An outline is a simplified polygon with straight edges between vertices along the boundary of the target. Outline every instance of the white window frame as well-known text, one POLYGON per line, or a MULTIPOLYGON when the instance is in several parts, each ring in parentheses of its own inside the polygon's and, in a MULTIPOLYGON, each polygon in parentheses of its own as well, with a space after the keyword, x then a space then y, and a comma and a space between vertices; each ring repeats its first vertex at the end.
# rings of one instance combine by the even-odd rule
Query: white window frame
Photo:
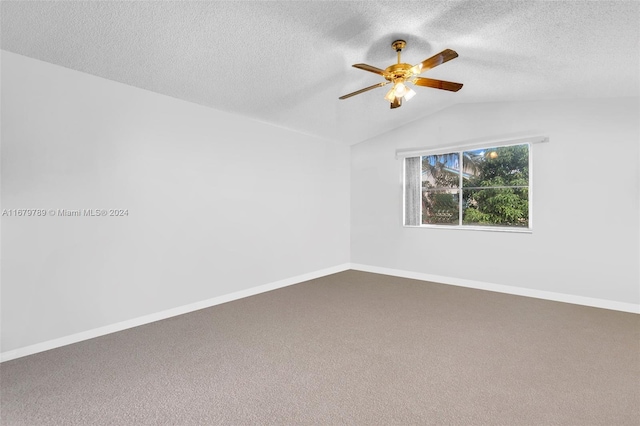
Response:
MULTIPOLYGON (((426 149, 422 148, 405 149, 396 151, 396 159, 402 159, 402 226, 409 228, 443 229, 464 230, 521 233, 532 233, 533 227, 533 145, 550 141, 547 136, 529 136, 486 140, 435 147, 426 149), (460 216, 457 225, 422 224, 416 225, 409 225, 405 224, 406 214, 406 181, 405 158, 419 157, 457 152, 461 155, 465 151, 487 148, 493 148, 529 144, 528 210, 528 228, 497 226, 461 225, 460 216)), ((422 216, 422 203, 420 203, 420 219, 422 216)), ((458 190, 463 190, 461 181, 458 190)), ((463 215, 461 206, 458 214, 463 215)), ((460 158, 460 167, 464 164, 460 158)), ((459 177, 462 181, 462 173, 459 177)), ((460 204, 463 198, 460 196, 460 204)))

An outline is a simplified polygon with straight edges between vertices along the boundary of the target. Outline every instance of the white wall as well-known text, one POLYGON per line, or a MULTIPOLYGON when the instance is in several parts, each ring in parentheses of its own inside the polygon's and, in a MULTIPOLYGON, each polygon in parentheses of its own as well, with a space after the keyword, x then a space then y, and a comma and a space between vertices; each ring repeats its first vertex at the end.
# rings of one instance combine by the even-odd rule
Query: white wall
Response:
POLYGON ((638 98, 472 104, 455 106, 386 134, 353 146, 351 161, 351 263, 507 286, 639 305, 640 301, 639 253, 639 180, 640 111, 638 98), (533 146, 533 233, 528 234, 402 227, 402 161, 395 159, 395 149, 444 145, 481 138, 488 138, 532 131, 549 136, 550 142, 533 146))
POLYGON ((2 353, 348 262, 635 304, 640 303, 639 250, 639 98, 458 105, 351 148, 351 166, 348 147, 2 51, 2 209, 23 208, 58 209, 128 208, 130 216, 121 218, 70 217, 2 218, 1 349, 2 353), (528 234, 402 228, 401 161, 395 159, 395 149, 438 145, 536 130, 550 137, 550 144, 534 145, 534 232, 528 234))
POLYGON ((349 262, 349 151, 348 147, 221 112, 3 51, 2 63, 2 208, 75 209, 128 209, 129 217, 2 217, 2 277, 1 298, 2 352, 8 351, 187 304, 349 262))

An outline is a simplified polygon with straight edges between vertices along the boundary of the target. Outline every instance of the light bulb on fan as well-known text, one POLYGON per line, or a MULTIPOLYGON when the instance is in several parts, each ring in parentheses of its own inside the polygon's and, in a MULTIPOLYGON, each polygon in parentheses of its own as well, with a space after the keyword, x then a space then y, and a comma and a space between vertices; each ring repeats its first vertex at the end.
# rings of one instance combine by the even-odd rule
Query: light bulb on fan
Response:
POLYGON ((398 97, 402 97, 406 94, 407 90, 407 88, 403 82, 399 82, 394 85, 395 96, 398 97))
POLYGON ((385 99, 392 103, 397 98, 402 98, 407 101, 411 99, 417 93, 407 86, 401 81, 394 83, 393 88, 389 90, 385 96, 385 99))

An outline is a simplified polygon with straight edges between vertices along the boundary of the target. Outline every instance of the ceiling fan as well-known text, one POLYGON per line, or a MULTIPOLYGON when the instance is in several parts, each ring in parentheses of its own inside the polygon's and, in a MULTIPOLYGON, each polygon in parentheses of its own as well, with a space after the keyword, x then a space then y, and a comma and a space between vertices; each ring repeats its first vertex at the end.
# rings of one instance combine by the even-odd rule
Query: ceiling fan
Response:
POLYGON ((392 43, 392 46, 397 53, 397 63, 388 67, 384 70, 367 64, 354 64, 353 67, 374 73, 383 76, 387 81, 376 84, 359 90, 340 97, 341 100, 346 99, 351 97, 388 84, 393 82, 393 87, 387 93, 384 98, 391 103, 391 109, 401 107, 403 99, 409 101, 416 93, 405 83, 412 83, 418 86, 428 87, 456 92, 462 88, 464 84, 420 77, 416 77, 423 72, 455 58, 459 55, 451 49, 447 49, 429 58, 414 66, 401 62, 401 52, 405 47, 407 43, 403 40, 397 40, 392 43))

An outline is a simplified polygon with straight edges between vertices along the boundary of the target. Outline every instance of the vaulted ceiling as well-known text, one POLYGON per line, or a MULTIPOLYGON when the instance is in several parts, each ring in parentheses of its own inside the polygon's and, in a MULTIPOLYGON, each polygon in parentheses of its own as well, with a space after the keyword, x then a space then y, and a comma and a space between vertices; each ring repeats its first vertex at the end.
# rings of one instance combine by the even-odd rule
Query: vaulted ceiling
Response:
POLYGON ((574 98, 640 96, 640 1, 405 1, 403 2, 377 1, 358 2, 150 1, 1 1, 2 49, 58 65, 309 134, 354 144, 457 103, 574 98), (342 101, 337 97, 384 80, 380 76, 350 67, 363 62, 383 69, 397 60, 390 43, 399 38, 408 41, 402 61, 415 64, 447 48, 457 51, 460 57, 426 72, 422 76, 464 83, 463 89, 456 93, 422 87, 415 88, 417 95, 398 109, 390 110, 383 87, 342 101))

